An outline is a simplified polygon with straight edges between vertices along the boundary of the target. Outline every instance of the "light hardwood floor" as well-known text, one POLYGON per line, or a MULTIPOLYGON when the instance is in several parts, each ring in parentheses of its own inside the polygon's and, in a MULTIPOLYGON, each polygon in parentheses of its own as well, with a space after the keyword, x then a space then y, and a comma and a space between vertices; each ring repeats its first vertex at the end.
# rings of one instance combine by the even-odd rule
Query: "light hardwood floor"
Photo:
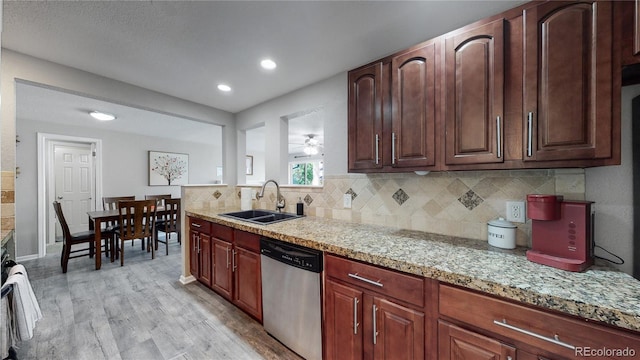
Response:
POLYGON ((104 257, 101 271, 94 270, 94 259, 84 257, 70 260, 67 274, 63 274, 60 265, 60 245, 50 247, 45 258, 23 262, 43 313, 43 319, 37 323, 33 339, 20 343, 18 351, 19 359, 199 359, 301 359, 267 334, 259 323, 198 282, 185 285, 179 283, 181 257, 180 248, 174 237, 170 244, 169 255, 165 256, 163 243, 152 261, 150 254, 140 250, 139 241, 132 247, 126 242, 124 267, 120 267, 118 262, 111 263, 104 257))

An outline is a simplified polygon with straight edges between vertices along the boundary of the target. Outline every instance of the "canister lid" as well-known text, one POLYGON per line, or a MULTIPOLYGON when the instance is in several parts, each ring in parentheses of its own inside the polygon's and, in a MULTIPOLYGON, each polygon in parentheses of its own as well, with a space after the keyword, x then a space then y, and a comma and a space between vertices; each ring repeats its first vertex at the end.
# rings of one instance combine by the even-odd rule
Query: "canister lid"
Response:
POLYGON ((488 225, 502 228, 516 228, 516 225, 509 221, 506 221, 504 218, 500 217, 500 218, 493 220, 489 221, 488 224, 488 225))
POLYGON ((559 195, 555 195, 535 194, 530 194, 528 195, 527 196, 527 201, 530 202, 558 202, 562 201, 563 197, 563 196, 559 195))

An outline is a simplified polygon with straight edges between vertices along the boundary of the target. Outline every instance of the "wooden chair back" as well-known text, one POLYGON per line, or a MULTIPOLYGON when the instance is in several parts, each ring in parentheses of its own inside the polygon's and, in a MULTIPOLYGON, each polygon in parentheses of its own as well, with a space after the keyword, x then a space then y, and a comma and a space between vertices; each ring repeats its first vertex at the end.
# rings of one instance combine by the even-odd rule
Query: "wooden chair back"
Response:
POLYGON ((128 240, 150 238, 154 237, 156 213, 156 200, 133 200, 131 201, 118 201, 120 231, 119 233, 121 240, 128 240))
POLYGON ((62 229, 63 235, 63 241, 65 245, 66 243, 72 239, 70 231, 62 210, 61 203, 57 201, 54 201, 53 204, 54 209, 59 222, 62 229))
POLYGON ((156 200, 158 206, 164 207, 165 201, 167 199, 171 199, 171 194, 165 194, 161 195, 145 195, 145 200, 156 200))
MULTIPOLYGON (((135 200, 135 196, 120 196, 118 197, 102 197, 103 204, 103 208, 106 212, 106 210, 118 210, 118 201, 130 201, 135 200)), ((111 228, 116 227, 117 223, 116 221, 107 221, 106 224, 107 228, 111 228)))
POLYGON ((180 226, 180 222, 181 211, 180 206, 181 198, 176 198, 174 199, 165 199, 165 220, 163 228, 165 232, 174 232, 179 233, 181 228, 180 226))

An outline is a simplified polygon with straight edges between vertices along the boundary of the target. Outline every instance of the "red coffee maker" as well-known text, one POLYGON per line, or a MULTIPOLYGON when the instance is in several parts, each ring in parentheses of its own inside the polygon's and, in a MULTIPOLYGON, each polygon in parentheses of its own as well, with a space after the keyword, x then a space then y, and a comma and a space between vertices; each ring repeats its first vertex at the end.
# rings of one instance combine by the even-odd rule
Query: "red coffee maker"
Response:
POLYGON ((545 265, 565 270, 577 272, 582 271, 593 264, 593 202, 587 201, 563 201, 563 196, 530 194, 527 198, 527 215, 532 221, 532 248, 526 252, 528 260, 545 265))

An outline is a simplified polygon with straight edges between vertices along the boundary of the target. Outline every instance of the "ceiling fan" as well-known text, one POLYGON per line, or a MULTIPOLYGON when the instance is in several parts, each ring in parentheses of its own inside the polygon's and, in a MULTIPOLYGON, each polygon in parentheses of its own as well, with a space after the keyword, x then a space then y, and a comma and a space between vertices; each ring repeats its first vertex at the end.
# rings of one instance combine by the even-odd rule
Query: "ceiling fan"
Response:
POLYGON ((300 151, 309 156, 313 155, 317 155, 319 153, 323 150, 323 144, 319 142, 318 138, 315 138, 316 134, 306 134, 304 142, 303 144, 298 143, 293 145, 299 145, 300 151))

